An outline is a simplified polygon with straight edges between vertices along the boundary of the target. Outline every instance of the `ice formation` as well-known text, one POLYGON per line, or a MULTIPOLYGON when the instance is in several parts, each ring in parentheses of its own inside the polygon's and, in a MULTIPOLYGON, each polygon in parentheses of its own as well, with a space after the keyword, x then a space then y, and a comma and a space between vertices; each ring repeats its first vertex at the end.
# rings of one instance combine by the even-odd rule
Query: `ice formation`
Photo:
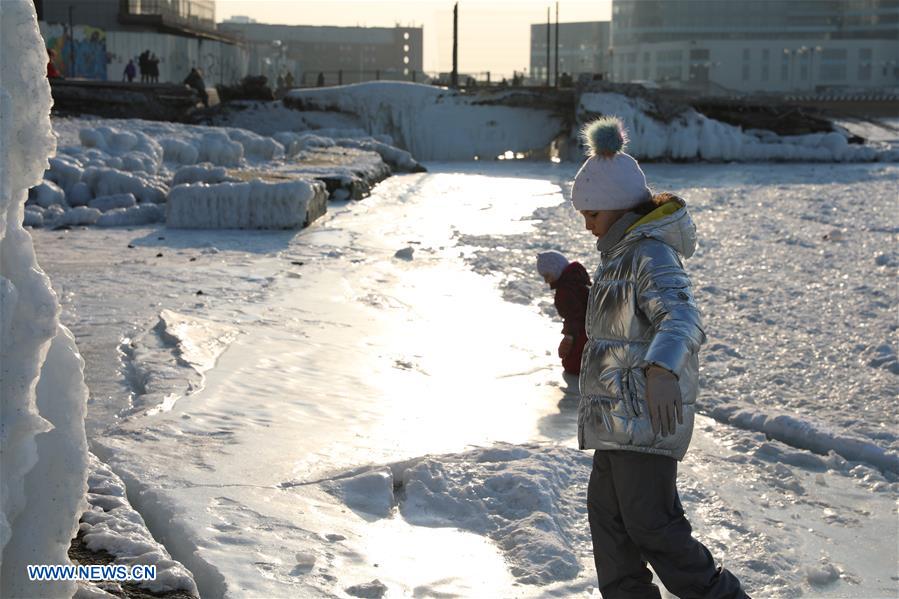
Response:
POLYGON ((579 98, 578 117, 582 123, 597 115, 614 115, 622 120, 629 134, 630 140, 626 151, 639 159, 658 159, 720 161, 766 161, 863 162, 879 160, 888 161, 899 159, 896 150, 886 148, 880 149, 866 145, 849 145, 846 136, 838 132, 822 133, 794 136, 780 136, 770 131, 756 130, 745 131, 739 127, 708 118, 692 109, 687 110, 667 124, 651 116, 653 106, 644 98, 632 98, 614 93, 586 93, 579 98))
POLYGON ((561 119, 544 110, 496 105, 479 104, 476 99, 457 92, 429 85, 400 82, 371 82, 345 86, 291 91, 288 100, 305 111, 328 111, 349 113, 358 117, 361 125, 374 135, 387 134, 419 160, 470 160, 477 156, 493 158, 511 149, 516 152, 545 149, 564 128, 561 119))
POLYGON ((74 582, 29 582, 25 564, 68 564, 67 551, 84 505, 87 469, 87 455, 84 420, 87 391, 82 376, 83 363, 71 335, 59 322, 59 305, 48 278, 37 265, 31 238, 22 227, 24 207, 29 188, 39 183, 56 143, 50 126, 50 87, 45 76, 47 51, 40 35, 33 3, 26 0, 11 0, 0 3, 0 221, 0 362, 2 369, 0 384, 0 446, 2 450, 2 487, 0 491, 0 596, 70 596, 75 590, 74 582))
POLYGON ((105 551, 114 556, 114 565, 157 565, 156 579, 143 582, 141 586, 155 593, 182 590, 197 596, 196 585, 189 571, 180 563, 172 558, 168 551, 154 539, 147 529, 143 519, 131 506, 127 500, 125 485, 119 477, 91 453, 87 500, 90 508, 84 513, 79 529, 84 543, 91 551, 105 551))
POLYGON ((171 190, 167 204, 167 225, 176 228, 284 229, 301 227, 307 223, 309 215, 323 212, 327 199, 327 192, 323 183, 319 181, 295 181, 275 183, 257 180, 247 182, 233 183, 182 185, 171 190))

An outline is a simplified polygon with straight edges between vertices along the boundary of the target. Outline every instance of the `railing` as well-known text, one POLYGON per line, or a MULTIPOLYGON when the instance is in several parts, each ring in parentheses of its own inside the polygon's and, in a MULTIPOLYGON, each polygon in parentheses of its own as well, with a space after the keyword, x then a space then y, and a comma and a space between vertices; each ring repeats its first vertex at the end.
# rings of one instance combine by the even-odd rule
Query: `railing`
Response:
MULTIPOLYGON (((407 72, 394 69, 385 70, 344 70, 310 71, 304 72, 297 82, 300 87, 324 87, 374 81, 404 81, 449 86, 451 85, 451 75, 447 73, 442 73, 412 70, 407 72)), ((491 87, 544 87, 544 80, 534 81, 526 78, 522 75, 518 75, 510 79, 493 77, 491 72, 482 72, 459 74, 458 79, 458 86, 462 88, 491 87)))
POLYGON ((211 0, 125 0, 122 4, 122 11, 127 16, 157 16, 168 22, 209 30, 215 30, 215 3, 211 0))

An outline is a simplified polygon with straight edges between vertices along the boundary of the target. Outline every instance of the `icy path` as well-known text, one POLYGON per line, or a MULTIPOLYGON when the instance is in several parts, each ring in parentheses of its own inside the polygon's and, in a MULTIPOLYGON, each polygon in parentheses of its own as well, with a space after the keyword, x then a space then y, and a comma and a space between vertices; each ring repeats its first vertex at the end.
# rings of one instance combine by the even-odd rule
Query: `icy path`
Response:
MULTIPOLYGON (((38 236, 38 249, 64 299, 69 320, 88 362, 94 447, 126 478, 132 501, 167 548, 193 571, 204 596, 344 596, 377 592, 376 577, 393 596, 584 596, 594 584, 583 498, 590 455, 573 451, 574 401, 558 388, 556 359, 545 352, 556 345, 558 326, 528 305, 549 295, 532 274, 532 253, 554 243, 591 266, 595 261, 579 223, 561 208, 559 184, 573 176, 573 169, 506 164, 432 168, 432 174, 390 178, 366 201, 333 211, 324 222, 299 234, 192 233, 163 230, 46 232, 38 236), (164 308, 241 331, 227 347, 212 325, 189 330, 185 339, 224 353, 205 379, 175 362, 171 345, 154 345, 148 332, 164 308), (133 334, 137 349, 125 363, 142 365, 159 392, 135 397, 131 407, 116 377, 116 335, 133 334), (166 413, 141 415, 180 386, 203 390, 168 397, 166 413), (125 409, 137 412, 120 424, 111 415, 125 409), (540 206, 537 222, 518 220, 540 206)), ((887 483, 868 465, 845 464, 702 417, 680 477, 684 503, 699 536, 746 581, 754 597, 886 597, 896 595, 895 483, 887 483)), ((839 225, 849 239, 830 257, 833 268, 848 272, 869 245, 895 234, 895 221, 885 215, 872 224, 851 212, 850 188, 874 198, 875 214, 888 205, 886 191, 893 169, 840 167, 835 185, 817 185, 823 167, 670 166, 649 166, 650 179, 686 193, 707 233, 705 247, 692 266, 714 331, 706 362, 711 379, 702 401, 710 408, 731 406, 721 388, 742 372, 745 347, 771 325, 753 321, 756 304, 734 295, 757 263, 752 256, 832 243, 819 237, 839 225), (781 203, 796 222, 786 233, 773 224, 756 230, 759 214, 744 198, 781 203), (827 223, 805 220, 807 198, 821 197, 832 210, 827 223), (745 318, 722 319, 736 308, 745 318)), ((845 372, 831 361, 860 334, 850 320, 829 326, 837 346, 822 353, 829 376, 845 372)), ((875 375, 864 383, 874 404, 886 405, 896 375, 867 366, 875 375)), ((886 258, 868 255, 868 289, 877 292, 887 284, 880 263, 894 259, 894 249, 882 249, 886 258)), ((836 283, 840 295, 824 304, 854 300, 879 311, 880 296, 836 283)), ((792 403, 799 418, 838 416, 839 403, 792 403)), ((768 380, 780 373, 759 369, 772 346, 758 343, 751 371, 768 380)), ((757 413, 772 413, 773 393, 758 398, 757 413)), ((887 415, 877 413, 853 434, 866 434, 887 415)), ((764 286, 781 292, 773 267, 764 286)), ((795 314, 815 325, 815 311, 799 310, 795 314)), ((890 448, 895 437, 879 437, 890 448)))

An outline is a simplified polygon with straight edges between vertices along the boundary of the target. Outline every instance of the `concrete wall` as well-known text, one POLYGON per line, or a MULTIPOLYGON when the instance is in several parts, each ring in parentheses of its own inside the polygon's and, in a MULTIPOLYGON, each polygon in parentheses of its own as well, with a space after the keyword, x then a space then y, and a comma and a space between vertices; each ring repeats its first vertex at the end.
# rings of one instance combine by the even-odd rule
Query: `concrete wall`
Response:
POLYGON ((248 71, 248 53, 245 48, 220 42, 158 33, 142 32, 108 31, 106 42, 108 60, 106 77, 110 80, 122 80, 124 69, 130 58, 138 65, 138 57, 145 49, 155 53, 160 60, 159 67, 159 83, 181 83, 192 67, 199 67, 203 70, 205 83, 209 86, 234 83, 246 76, 248 71))

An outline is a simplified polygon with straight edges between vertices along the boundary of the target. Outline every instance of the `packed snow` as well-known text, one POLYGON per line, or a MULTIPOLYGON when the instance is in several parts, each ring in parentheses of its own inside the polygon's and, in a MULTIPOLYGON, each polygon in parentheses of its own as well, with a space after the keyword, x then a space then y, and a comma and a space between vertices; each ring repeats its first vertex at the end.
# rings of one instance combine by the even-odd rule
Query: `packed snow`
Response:
MULTIPOLYGON (((0 499, 0 595, 11 597, 50 597, 73 594, 76 585, 69 581, 29 582, 26 568, 27 564, 68 564, 67 551, 83 508, 87 473, 87 444, 83 420, 87 393, 82 374, 83 363, 71 334, 59 321, 59 304, 49 280, 36 261, 31 237, 22 229, 23 211, 29 188, 38 184, 56 145, 50 125, 50 87, 46 79, 46 49, 40 35, 33 3, 26 0, 0 2, 0 207, 0 362, 3 371, 0 380, 0 468, 3 473, 0 499)), ((57 191, 47 185, 42 193, 54 195, 57 191)))

